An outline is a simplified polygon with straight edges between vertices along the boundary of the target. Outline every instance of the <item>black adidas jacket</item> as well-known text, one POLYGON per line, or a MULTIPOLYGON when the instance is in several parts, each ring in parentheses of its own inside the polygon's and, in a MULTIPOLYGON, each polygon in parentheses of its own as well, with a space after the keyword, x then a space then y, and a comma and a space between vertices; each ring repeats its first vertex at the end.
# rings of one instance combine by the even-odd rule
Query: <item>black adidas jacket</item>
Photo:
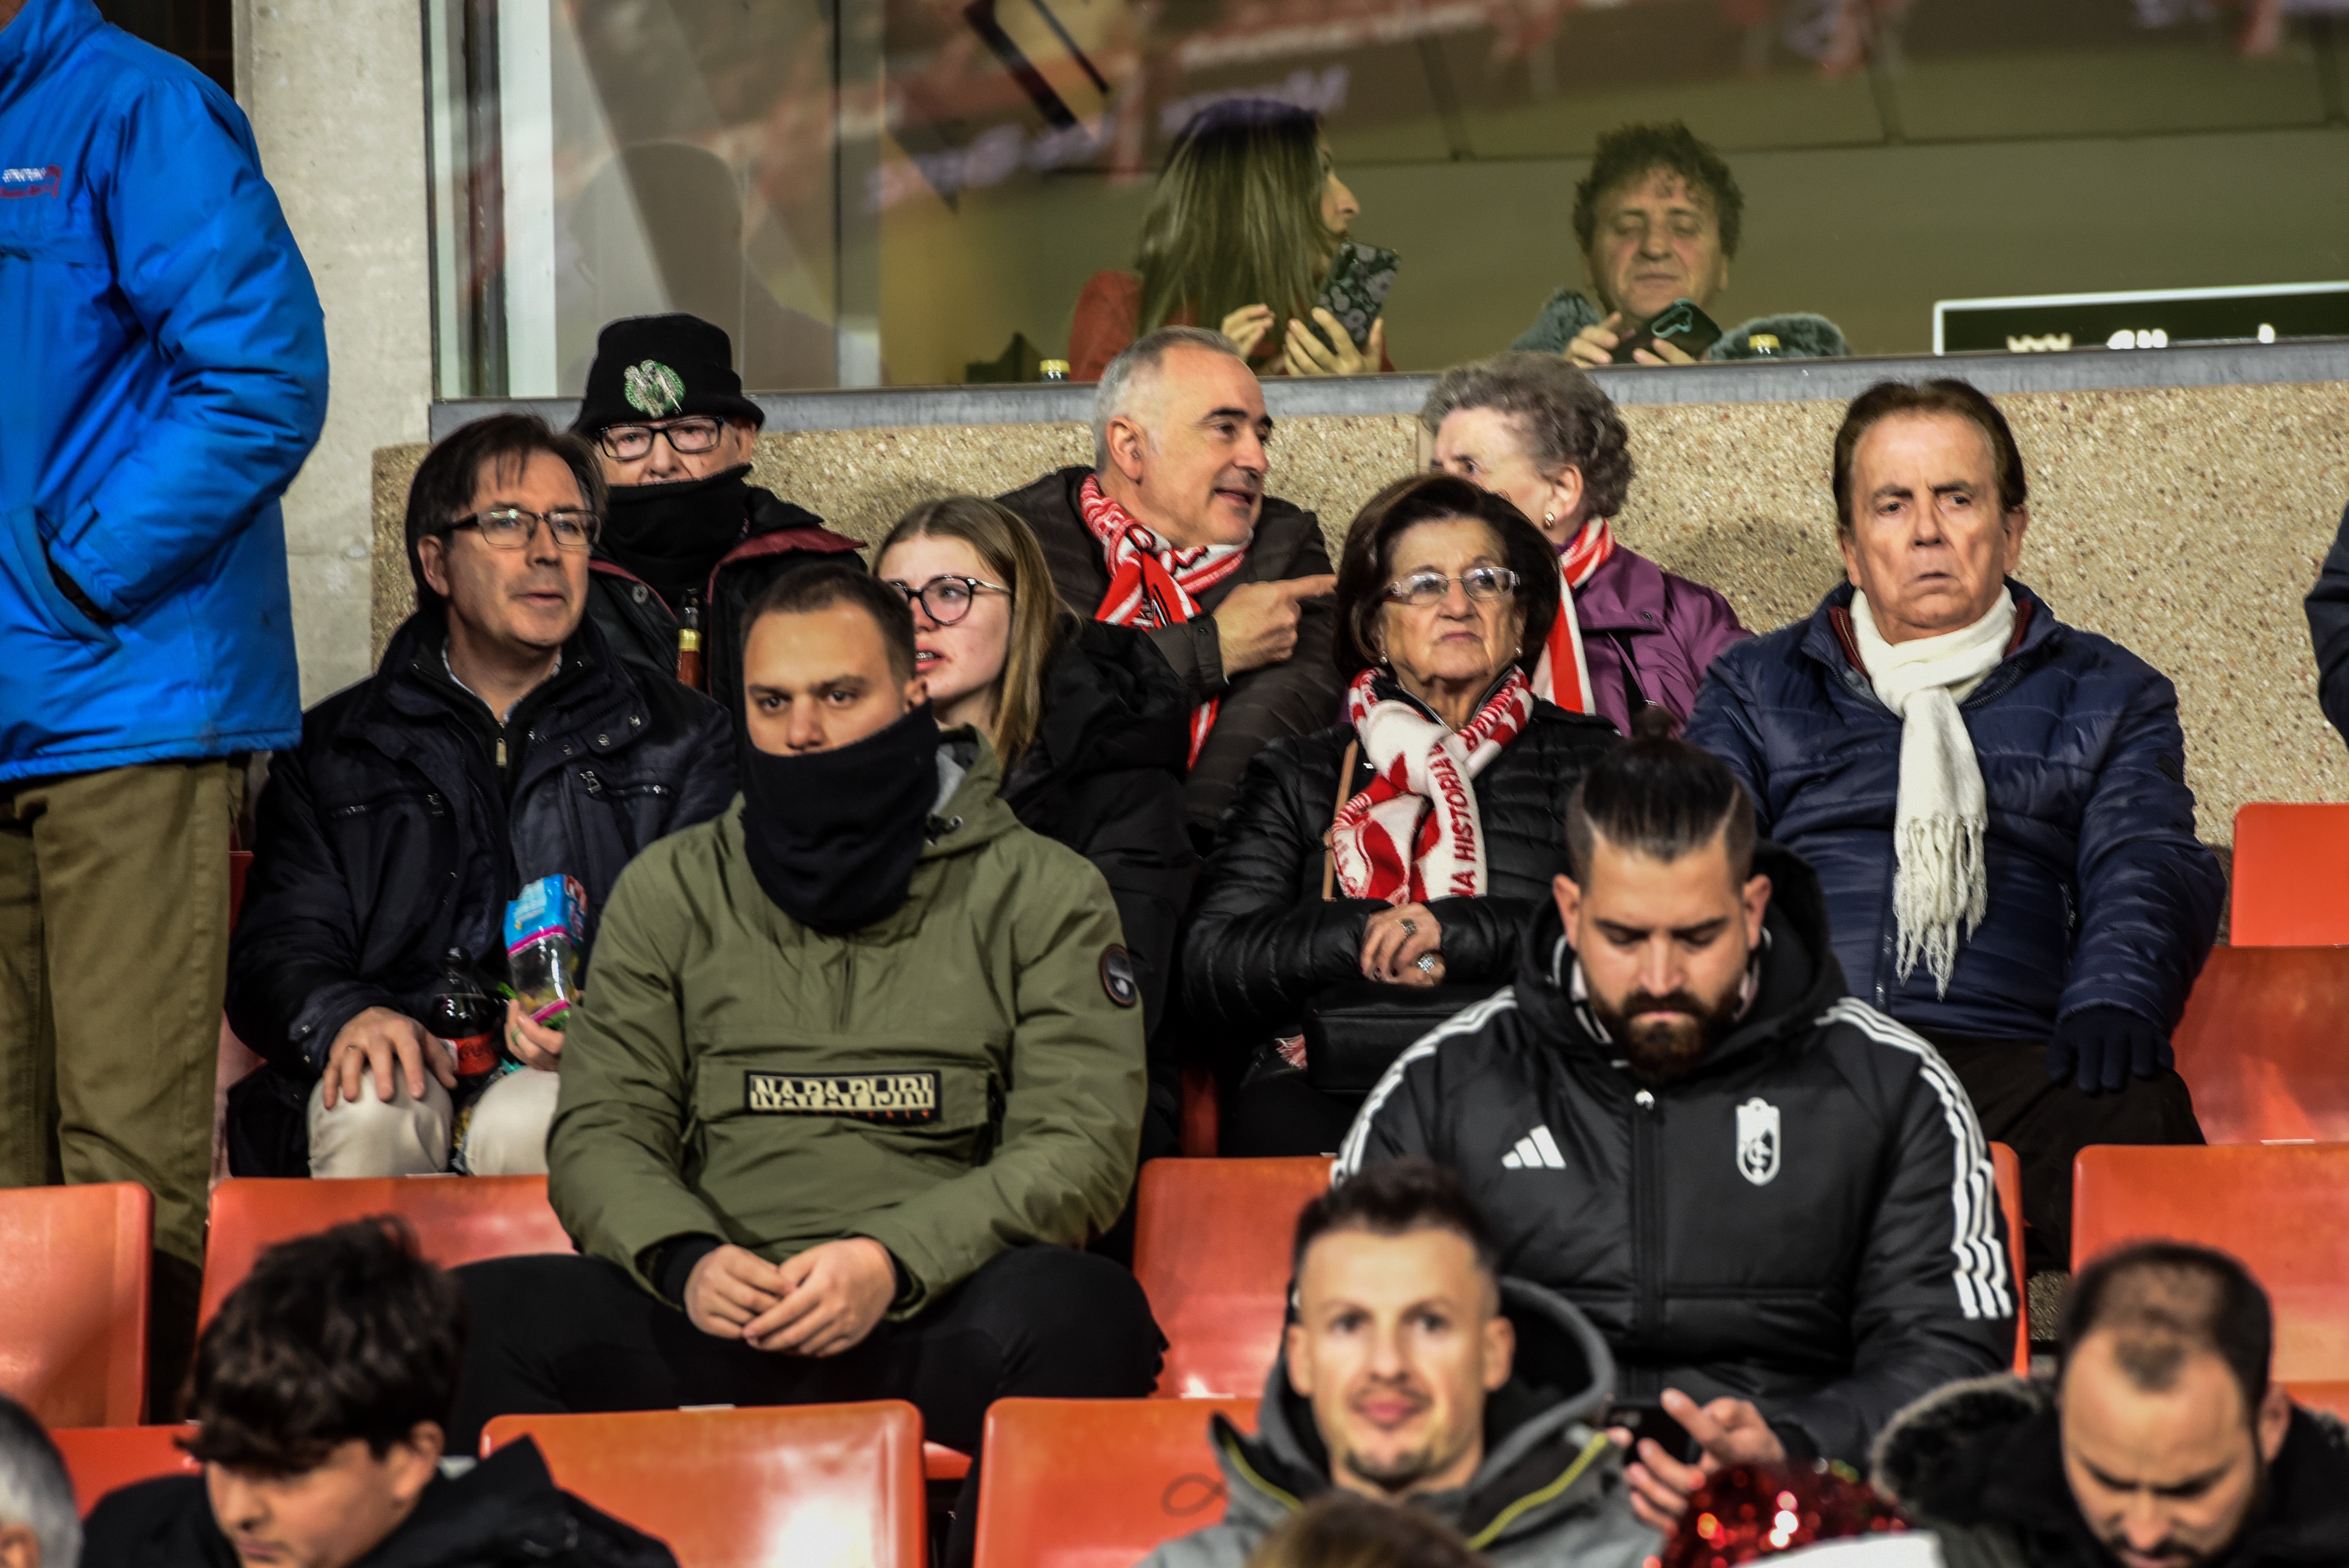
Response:
POLYGON ((1683 1082, 1651 1093, 1630 1078, 1588 1011, 1573 997, 1580 975, 1553 905, 1530 928, 1516 982, 1407 1050, 1369 1098, 1339 1160, 1340 1180, 1379 1160, 1422 1154, 1457 1169, 1502 1241, 1504 1271, 1562 1294, 1597 1325, 1618 1359, 1619 1398, 1640 1403, 1674 1386, 1702 1400, 1726 1395, 1753 1399, 1792 1449, 1863 1463, 1873 1438, 1897 1410, 1937 1385, 1996 1370, 2013 1352, 2014 1296, 1988 1150, 1962 1087, 1925 1041, 1844 994, 1816 876, 1792 853, 1764 843, 1755 868, 1774 880, 1757 992, 1747 1019, 1683 1082))

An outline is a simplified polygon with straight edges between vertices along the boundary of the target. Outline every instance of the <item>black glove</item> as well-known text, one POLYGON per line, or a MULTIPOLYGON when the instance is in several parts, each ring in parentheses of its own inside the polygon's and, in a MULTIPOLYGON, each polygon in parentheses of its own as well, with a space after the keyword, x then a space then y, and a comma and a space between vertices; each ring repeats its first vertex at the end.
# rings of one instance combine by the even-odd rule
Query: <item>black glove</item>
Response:
POLYGON ((2059 1082, 2076 1072, 2076 1088, 2086 1094, 2121 1091, 2130 1073, 2146 1079, 2171 1068, 2174 1058, 2167 1031, 2124 1008, 2100 1005, 2060 1019, 2044 1058, 2050 1078, 2059 1082))

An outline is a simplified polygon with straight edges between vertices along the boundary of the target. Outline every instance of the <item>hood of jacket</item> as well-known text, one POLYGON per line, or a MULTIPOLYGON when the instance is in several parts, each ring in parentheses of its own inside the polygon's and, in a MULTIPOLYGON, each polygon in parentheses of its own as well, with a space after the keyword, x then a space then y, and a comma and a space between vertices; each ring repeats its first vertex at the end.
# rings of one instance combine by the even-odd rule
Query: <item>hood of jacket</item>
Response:
POLYGON ((1142 632, 1064 615, 1054 651, 1042 674, 1042 714, 1037 734, 1028 751, 1010 768, 1001 790, 1017 806, 1086 776, 1133 769, 1161 769, 1182 779, 1188 766, 1189 706, 1185 687, 1142 632))
MULTIPOLYGON (((1822 1013, 1847 991, 1831 944, 1825 900, 1817 877, 1801 857, 1766 840, 1755 845, 1753 870, 1773 882, 1758 959, 1761 975, 1752 1006, 1737 1027, 1712 1048, 1684 1082, 1700 1082, 1714 1074, 1731 1071, 1808 1031, 1822 1013)), ((1576 959, 1555 903, 1546 902, 1526 932, 1515 993, 1518 1005, 1539 1033, 1560 1043, 1560 1049, 1611 1066, 1619 1054, 1588 1006, 1570 994, 1576 959)))
MULTIPOLYGON (((1956 1529, 2004 1529, 2033 1542, 2034 1563, 2064 1563, 2064 1547, 2083 1564, 2108 1562, 2081 1517, 2064 1475, 2058 1411, 2052 1382, 2004 1375, 1951 1384, 1916 1402, 1894 1418, 1876 1444, 1872 1480, 1917 1522, 1956 1529)), ((2349 1534, 2349 1429, 2330 1414, 2296 1407, 2284 1443, 2269 1472, 2268 1491, 2220 1560, 2230 1568, 2339 1563, 2349 1534)))
MULTIPOLYGON (((1466 1485, 1454 1491, 1421 1495, 1413 1499, 1458 1530, 1478 1552, 1542 1530, 1565 1514, 1601 1507, 1620 1487, 1620 1464, 1600 1426, 1614 1384, 1614 1361, 1602 1337, 1578 1310, 1553 1293, 1521 1280, 1502 1280, 1503 1310, 1517 1332, 1512 1377, 1485 1403, 1484 1460, 1466 1485)), ((1329 1458, 1309 1401, 1289 1386, 1285 1348, 1267 1377, 1256 1436, 1246 1436, 1219 1416, 1213 1422, 1213 1439, 1226 1475, 1229 1496, 1226 1522, 1265 1532, 1329 1486, 1329 1458)))

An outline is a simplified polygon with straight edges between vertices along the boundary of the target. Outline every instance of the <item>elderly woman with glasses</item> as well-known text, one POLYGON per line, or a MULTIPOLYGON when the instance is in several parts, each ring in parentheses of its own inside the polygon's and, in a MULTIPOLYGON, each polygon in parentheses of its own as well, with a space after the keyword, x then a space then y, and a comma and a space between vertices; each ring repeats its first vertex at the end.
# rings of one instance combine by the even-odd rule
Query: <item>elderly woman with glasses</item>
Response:
MULTIPOLYGON (((914 612, 917 666, 940 726, 971 725, 993 746, 1004 770, 1000 796, 1025 826, 1086 856, 1106 879, 1124 927, 1124 953, 1103 957, 1103 982, 1116 999, 1141 1006, 1153 1040, 1164 1002, 1177 923, 1196 869, 1184 824, 1183 789, 1188 757, 1189 700, 1183 684, 1140 631, 1080 619, 1060 605, 1040 546, 1024 521, 995 500, 956 495, 924 503, 903 516, 879 547, 876 573, 905 595, 914 612)), ((1172 1153, 1179 1078, 1172 1064, 1156 1064, 1143 1155, 1172 1153)))
POLYGON ((1197 1031, 1226 1045, 1224 1076, 1237 1082, 1221 1123, 1225 1154, 1294 1154, 1334 1151, 1393 1037, 1504 984, 1514 968, 1520 932, 1566 865, 1561 823, 1566 802, 1587 769, 1617 738, 1605 719, 1566 712, 1535 692, 1530 678, 1558 607, 1558 579, 1550 545, 1507 499, 1446 474, 1402 480, 1376 495, 1350 525, 1337 582, 1337 660, 1350 684, 1342 723, 1271 746, 1253 761, 1224 820, 1221 845, 1207 863, 1183 950, 1183 996, 1197 1031))

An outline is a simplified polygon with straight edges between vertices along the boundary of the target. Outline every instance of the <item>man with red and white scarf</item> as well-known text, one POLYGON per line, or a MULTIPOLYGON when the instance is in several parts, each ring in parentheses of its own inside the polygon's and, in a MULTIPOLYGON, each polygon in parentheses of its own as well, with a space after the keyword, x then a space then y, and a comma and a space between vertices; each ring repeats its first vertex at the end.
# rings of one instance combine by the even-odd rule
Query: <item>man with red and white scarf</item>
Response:
POLYGON ((1259 382, 1227 338, 1196 327, 1166 327, 1138 339, 1105 369, 1095 401, 1095 463, 1062 469, 1000 499, 1035 531, 1063 602, 1081 616, 1143 628, 1189 688, 1195 707, 1186 806, 1195 839, 1206 848, 1248 758, 1275 740, 1320 728, 1337 717, 1340 684, 1331 658, 1330 616, 1324 602, 1336 583, 1315 515, 1265 494, 1271 427, 1259 382))

